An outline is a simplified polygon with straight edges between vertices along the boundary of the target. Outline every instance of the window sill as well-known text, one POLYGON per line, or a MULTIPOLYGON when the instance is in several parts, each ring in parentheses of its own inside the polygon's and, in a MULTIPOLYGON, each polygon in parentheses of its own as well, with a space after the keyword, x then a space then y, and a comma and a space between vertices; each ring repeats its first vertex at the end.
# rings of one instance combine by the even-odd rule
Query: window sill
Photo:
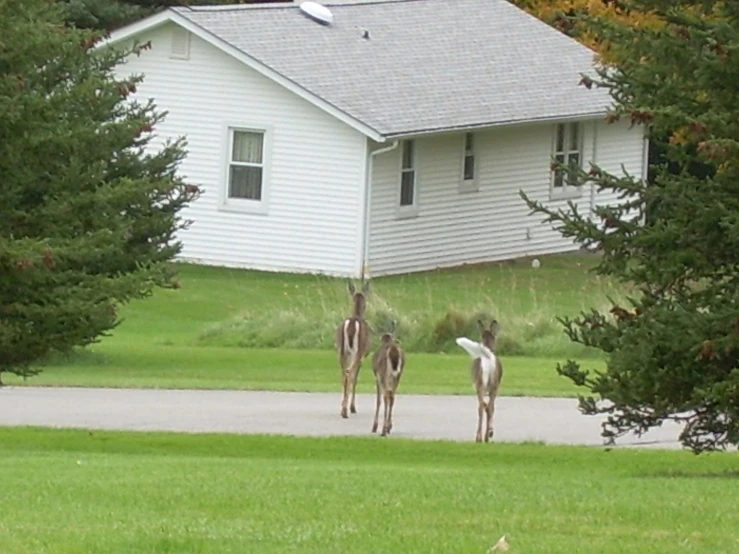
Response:
POLYGON ((404 206, 398 208, 396 215, 396 219, 410 219, 418 217, 419 213, 419 210, 417 206, 404 206))
POLYGON ((260 215, 267 215, 268 211, 268 207, 264 200, 260 201, 232 198, 230 198, 220 204, 218 209, 221 211, 260 215))
POLYGON ((582 187, 576 187, 572 189, 568 189, 560 190, 550 189, 549 199, 552 201, 571 200, 581 198, 583 193, 582 191, 582 187))
POLYGON ((459 188, 459 193, 468 193, 479 192, 480 188, 479 183, 475 180, 465 180, 460 183, 459 188))

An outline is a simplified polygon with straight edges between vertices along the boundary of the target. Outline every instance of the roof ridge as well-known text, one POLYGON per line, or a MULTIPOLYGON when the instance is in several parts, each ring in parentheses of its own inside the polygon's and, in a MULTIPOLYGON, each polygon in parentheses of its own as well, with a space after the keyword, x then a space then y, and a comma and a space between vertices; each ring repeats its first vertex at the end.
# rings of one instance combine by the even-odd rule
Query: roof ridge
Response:
MULTIPOLYGON (((242 4, 197 5, 175 6, 170 6, 170 9, 180 12, 208 12, 251 11, 265 9, 271 10, 278 9, 289 9, 298 8, 300 4, 303 0, 292 0, 278 1, 272 2, 257 2, 242 4)), ((393 4, 434 1, 432 0, 322 0, 317 2, 328 7, 358 6, 365 5, 393 4)))

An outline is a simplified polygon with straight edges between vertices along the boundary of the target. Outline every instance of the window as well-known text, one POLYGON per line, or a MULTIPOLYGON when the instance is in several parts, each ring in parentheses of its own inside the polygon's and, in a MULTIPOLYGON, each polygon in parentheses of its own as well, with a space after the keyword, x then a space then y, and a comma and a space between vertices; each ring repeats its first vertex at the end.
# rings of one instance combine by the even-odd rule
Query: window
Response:
POLYGON ((261 202, 263 193, 264 165, 264 131, 231 130, 230 137, 230 155, 228 173, 228 198, 243 199, 261 202))
POLYGON ((466 133, 463 137, 463 146, 462 183, 460 189, 463 191, 474 191, 478 190, 477 181, 475 157, 475 135, 472 133, 466 133))
POLYGON ((415 160, 415 142, 412 140, 405 140, 402 144, 401 184, 400 191, 400 208, 416 206, 416 196, 415 183, 416 179, 415 160))
POLYGON ((576 185, 575 172, 581 165, 582 126, 578 123, 557 124, 555 131, 554 150, 554 159, 556 163, 567 165, 566 169, 555 169, 552 173, 552 196, 561 196, 576 195, 581 192, 576 185))

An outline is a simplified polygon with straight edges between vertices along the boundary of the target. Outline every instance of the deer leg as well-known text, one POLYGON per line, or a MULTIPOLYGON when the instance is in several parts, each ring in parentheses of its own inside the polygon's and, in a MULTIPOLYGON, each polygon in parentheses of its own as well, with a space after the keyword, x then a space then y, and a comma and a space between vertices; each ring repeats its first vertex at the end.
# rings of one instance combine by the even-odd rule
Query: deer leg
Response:
POLYGON ((475 439, 476 442, 482 442, 482 425, 483 415, 485 411, 485 402, 484 398, 479 390, 478 390, 477 394, 478 398, 478 421, 475 439))
POLYGON ((360 367, 360 363, 358 363, 356 368, 352 374, 352 394, 351 401, 350 410, 353 415, 357 413, 355 402, 356 396, 356 388, 358 379, 358 375, 360 367))
POLYGON ((378 422, 379 412, 381 401, 380 386, 378 382, 376 382, 376 407, 373 425, 372 426, 372 433, 376 433, 378 426, 378 422))
POLYGON ((349 388, 349 377, 347 371, 342 370, 342 394, 341 411, 340 413, 342 418, 348 418, 347 409, 348 396, 349 388))
POLYGON ((390 390, 388 393, 389 406, 388 413, 388 418, 387 431, 388 435, 392 430, 393 426, 393 412, 395 397, 394 391, 390 390))
POLYGON ((489 442, 493 437, 494 433, 493 424, 494 407, 495 395, 491 394, 488 401, 487 407, 487 424, 486 431, 485 442, 489 442))
POLYGON ((389 432, 388 425, 389 418, 389 414, 390 398, 389 399, 390 392, 386 389, 384 392, 383 398, 384 408, 383 427, 382 431, 381 436, 387 436, 389 432))

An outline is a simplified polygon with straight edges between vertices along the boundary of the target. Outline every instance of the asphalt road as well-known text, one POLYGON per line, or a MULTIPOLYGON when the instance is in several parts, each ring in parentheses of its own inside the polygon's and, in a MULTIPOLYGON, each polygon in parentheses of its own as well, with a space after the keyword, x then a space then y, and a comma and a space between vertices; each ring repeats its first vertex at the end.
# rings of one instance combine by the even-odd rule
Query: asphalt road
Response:
MULTIPOLYGON (((358 413, 345 420, 339 416, 340 393, 289 393, 234 391, 104 389, 78 388, 0 387, 0 426, 36 426, 116 430, 282 434, 302 436, 369 435, 374 411, 374 395, 357 395, 358 413)), ((503 442, 539 441, 550 444, 602 445, 599 418, 581 415, 572 399, 500 397, 496 403, 495 440, 503 442)), ((473 441, 477 419, 476 400, 473 396, 435 396, 398 394, 395 407, 393 436, 415 439, 473 441)), ((641 437, 627 436, 617 441, 616 447, 633 447, 680 448, 677 439, 680 429, 676 424, 666 424, 641 437)))

